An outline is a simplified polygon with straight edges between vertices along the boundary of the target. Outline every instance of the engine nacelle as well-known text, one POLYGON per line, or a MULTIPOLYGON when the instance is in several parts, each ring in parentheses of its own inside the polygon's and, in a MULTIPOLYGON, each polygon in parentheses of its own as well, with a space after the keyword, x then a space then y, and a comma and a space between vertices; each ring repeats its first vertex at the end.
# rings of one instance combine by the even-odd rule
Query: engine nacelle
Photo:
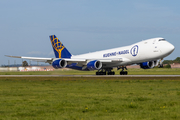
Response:
POLYGON ((158 60, 154 61, 154 66, 158 66, 158 61, 156 61, 158 60))
POLYGON ((154 67, 154 61, 149 61, 151 62, 144 62, 140 64, 140 67, 143 69, 150 69, 154 67))
POLYGON ((87 68, 90 70, 97 70, 101 68, 102 67, 102 63, 100 61, 94 60, 95 61, 91 61, 87 64, 87 68))
POLYGON ((62 68, 66 67, 67 66, 67 62, 66 61, 62 59, 58 59, 58 60, 53 61, 52 65, 55 69, 62 68))

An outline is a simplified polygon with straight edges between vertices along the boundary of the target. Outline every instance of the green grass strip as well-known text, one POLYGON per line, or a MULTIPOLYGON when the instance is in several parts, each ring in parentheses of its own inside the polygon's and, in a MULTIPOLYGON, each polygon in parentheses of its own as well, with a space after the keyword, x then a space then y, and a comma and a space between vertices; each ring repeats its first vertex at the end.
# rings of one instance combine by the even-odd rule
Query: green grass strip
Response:
POLYGON ((137 78, 139 77, 131 78, 105 78, 97 77, 91 78, 75 77, 32 77, 17 78, 0 77, 0 120, 33 120, 31 119, 39 120, 70 120, 141 120, 139 119, 148 120, 180 120, 180 115, 179 113, 180 109, 180 78, 176 77, 172 78, 137 78))

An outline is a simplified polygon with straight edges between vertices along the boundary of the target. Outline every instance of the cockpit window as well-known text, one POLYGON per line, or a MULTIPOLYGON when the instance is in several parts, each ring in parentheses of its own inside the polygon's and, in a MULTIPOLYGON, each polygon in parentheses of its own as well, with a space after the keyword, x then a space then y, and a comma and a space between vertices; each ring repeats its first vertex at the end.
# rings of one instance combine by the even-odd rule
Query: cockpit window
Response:
POLYGON ((159 39, 159 41, 167 41, 164 39, 159 39))

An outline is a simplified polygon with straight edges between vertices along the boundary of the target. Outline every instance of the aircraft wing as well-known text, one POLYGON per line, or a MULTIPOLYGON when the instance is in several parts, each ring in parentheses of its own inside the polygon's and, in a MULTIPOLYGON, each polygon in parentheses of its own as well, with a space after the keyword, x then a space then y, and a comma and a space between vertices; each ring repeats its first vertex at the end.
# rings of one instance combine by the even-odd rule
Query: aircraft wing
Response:
POLYGON ((114 59, 82 59, 84 58, 77 59, 63 58, 46 58, 32 57, 17 56, 4 55, 7 57, 17 58, 26 59, 27 59, 40 62, 45 62, 46 63, 53 64, 51 63, 55 60, 62 59, 66 61, 70 64, 73 63, 86 64, 88 61, 97 60, 103 63, 119 62, 123 62, 123 58, 120 58, 116 59, 118 58, 114 59))
MULTIPOLYGON (((96 58, 92 59, 87 59, 79 58, 81 59, 74 58, 72 59, 66 58, 62 60, 68 61, 67 62, 67 64, 70 65, 73 63, 76 63, 76 65, 82 67, 82 66, 86 66, 88 62, 89 63, 91 61, 97 60, 98 61, 99 61, 104 64, 109 64, 117 62, 123 62, 123 61, 122 57, 121 59, 94 59, 96 58)), ((56 60, 55 58, 54 60, 56 60)))
POLYGON ((4 55, 7 57, 18 58, 27 59, 40 62, 50 63, 51 64, 53 60, 53 58, 46 58, 32 57, 28 57, 18 56, 14 56, 4 55))
POLYGON ((92 59, 87 59, 79 58, 81 59, 76 59, 72 58, 74 59, 64 58, 65 61, 70 62, 86 62, 94 60, 97 60, 103 63, 108 62, 106 63, 113 62, 121 62, 124 60, 122 58, 118 59, 94 59, 96 58, 92 59))

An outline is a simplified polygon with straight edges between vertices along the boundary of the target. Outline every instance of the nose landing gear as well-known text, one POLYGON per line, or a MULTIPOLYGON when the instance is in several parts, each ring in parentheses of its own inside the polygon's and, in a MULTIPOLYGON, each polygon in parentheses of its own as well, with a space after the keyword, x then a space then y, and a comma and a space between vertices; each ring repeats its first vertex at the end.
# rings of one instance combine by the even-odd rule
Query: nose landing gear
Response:
POLYGON ((162 60, 164 59, 160 59, 158 67, 161 68, 163 68, 163 64, 162 60))

